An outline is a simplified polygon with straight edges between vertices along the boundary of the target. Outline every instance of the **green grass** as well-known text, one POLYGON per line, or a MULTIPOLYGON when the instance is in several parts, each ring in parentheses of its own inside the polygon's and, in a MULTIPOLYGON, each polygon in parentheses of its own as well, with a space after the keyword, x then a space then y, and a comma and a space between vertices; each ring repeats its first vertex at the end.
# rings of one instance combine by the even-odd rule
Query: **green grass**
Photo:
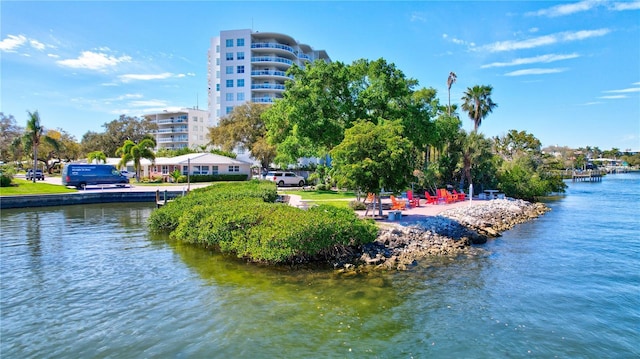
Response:
POLYGON ((44 194, 70 193, 78 191, 76 189, 72 189, 59 185, 44 183, 40 181, 36 181, 36 183, 22 179, 14 178, 10 187, 0 187, 0 195, 3 196, 35 195, 44 194))
POLYGON ((351 191, 278 191, 285 194, 289 194, 298 195, 304 200, 316 201, 327 200, 340 200, 344 201, 349 199, 353 200, 357 199, 355 193, 351 191))

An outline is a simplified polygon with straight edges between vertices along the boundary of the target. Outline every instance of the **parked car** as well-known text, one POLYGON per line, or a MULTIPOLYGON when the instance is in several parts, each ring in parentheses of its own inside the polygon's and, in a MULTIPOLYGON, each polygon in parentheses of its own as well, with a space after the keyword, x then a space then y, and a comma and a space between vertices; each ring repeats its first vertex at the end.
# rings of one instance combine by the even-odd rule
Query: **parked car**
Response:
POLYGON ((279 186, 283 186, 287 185, 292 186, 299 186, 301 187, 305 185, 305 181, 304 177, 297 175, 293 172, 275 171, 270 171, 266 173, 265 179, 275 182, 279 186))
POLYGON ((44 174, 42 170, 36 169, 35 171, 35 175, 33 169, 28 169, 26 173, 26 179, 29 180, 33 180, 35 176, 35 181, 36 180, 44 180, 44 174))
POLYGON ((129 183, 129 179, 123 175, 112 165, 82 164, 68 164, 63 167, 62 174, 62 184, 65 186, 74 186, 79 189, 83 189, 88 185, 112 184, 118 186, 124 186, 129 183))
POLYGON ((121 170, 120 173, 124 176, 130 179, 135 177, 136 175, 136 173, 134 172, 130 172, 126 170, 121 170))

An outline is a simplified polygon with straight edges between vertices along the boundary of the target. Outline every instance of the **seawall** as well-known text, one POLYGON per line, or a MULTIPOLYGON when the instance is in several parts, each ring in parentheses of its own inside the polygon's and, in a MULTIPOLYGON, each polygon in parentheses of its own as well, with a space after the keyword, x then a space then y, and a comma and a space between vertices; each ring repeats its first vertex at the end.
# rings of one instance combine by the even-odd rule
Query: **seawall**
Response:
MULTIPOLYGON (((9 196, 4 196, 0 197, 0 209, 22 208, 35 207, 70 205, 92 204, 99 203, 110 203, 143 202, 156 203, 156 191, 124 191, 120 192, 116 191, 110 192, 81 192, 61 194, 39 195, 9 196)), ((169 200, 183 195, 184 191, 160 191, 158 197, 161 202, 165 199, 169 200)))

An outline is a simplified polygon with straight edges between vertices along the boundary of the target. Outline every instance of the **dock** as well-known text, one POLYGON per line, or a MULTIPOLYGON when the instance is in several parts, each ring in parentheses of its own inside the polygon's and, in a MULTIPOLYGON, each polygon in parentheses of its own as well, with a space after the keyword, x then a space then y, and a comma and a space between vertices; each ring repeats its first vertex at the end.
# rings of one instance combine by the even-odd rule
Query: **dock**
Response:
POLYGON ((601 182, 603 174, 600 170, 587 170, 583 171, 573 171, 572 176, 572 181, 575 182, 601 182))

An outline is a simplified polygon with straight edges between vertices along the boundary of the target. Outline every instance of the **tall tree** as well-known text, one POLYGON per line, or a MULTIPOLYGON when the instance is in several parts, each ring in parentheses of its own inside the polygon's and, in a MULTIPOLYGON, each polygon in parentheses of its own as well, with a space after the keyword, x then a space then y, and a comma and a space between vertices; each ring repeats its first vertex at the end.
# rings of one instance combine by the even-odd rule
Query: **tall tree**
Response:
POLYGON ((477 85, 471 88, 467 88, 462 99, 463 100, 462 109, 467 112, 469 117, 474 123, 474 132, 477 132, 478 127, 481 125, 483 119, 487 117, 493 110, 494 108, 498 106, 491 98, 493 88, 489 85, 477 85))
MULTIPOLYGON (((41 120, 37 110, 34 112, 28 112, 28 118, 25 133, 22 138, 24 145, 31 147, 33 159, 33 170, 37 169, 38 155, 38 147, 44 142, 54 148, 54 151, 59 148, 59 143, 52 137, 48 136, 45 127, 41 124, 41 120)), ((41 160, 47 167, 48 164, 48 158, 41 160)), ((35 175, 32 181, 35 182, 35 175)))
POLYGON ((121 115, 119 119, 103 124, 105 130, 103 133, 87 132, 82 139, 82 148, 85 153, 96 151, 103 151, 109 157, 114 157, 119 145, 128 139, 135 143, 139 143, 145 138, 153 139, 153 131, 157 130, 157 125, 151 118, 140 118, 121 115))
POLYGON ((156 145, 155 140, 148 138, 144 138, 138 144, 130 140, 126 140, 123 145, 116 150, 117 155, 121 156, 121 159, 118 165, 120 168, 125 166, 130 161, 134 162, 133 163, 136 174, 136 178, 139 182, 141 163, 141 159, 148 159, 154 162, 155 156, 153 149, 156 145))
POLYGON ((87 154, 87 162, 89 163, 93 163, 94 161, 98 163, 103 162, 101 163, 106 163, 107 158, 105 154, 101 151, 94 151, 87 154))
POLYGON ((450 92, 452 85, 456 82, 457 78, 457 76, 454 72, 450 72, 447 82, 448 90, 448 114, 450 117, 451 113, 451 109, 450 92))
POLYGON ((16 139, 19 139, 24 131, 24 129, 17 125, 17 122, 12 114, 5 117, 4 113, 0 112, 0 161, 7 163, 15 159, 14 152, 12 145, 16 139))
POLYGON ((232 151, 240 146, 250 151, 253 158, 259 160, 264 168, 268 168, 275 156, 275 146, 267 143, 265 139, 267 131, 262 115, 269 105, 254 103, 247 103, 243 105, 235 107, 229 115, 221 119, 219 125, 209 129, 209 138, 211 144, 219 146, 225 151, 232 151))
POLYGON ((405 189, 409 182, 409 177, 412 172, 411 160, 412 145, 410 141, 402 136, 403 129, 400 121, 387 121, 380 119, 377 124, 367 121, 359 121, 346 131, 344 140, 331 151, 333 169, 331 175, 339 185, 360 190, 367 193, 379 193, 383 187, 385 190, 398 191, 405 189))

